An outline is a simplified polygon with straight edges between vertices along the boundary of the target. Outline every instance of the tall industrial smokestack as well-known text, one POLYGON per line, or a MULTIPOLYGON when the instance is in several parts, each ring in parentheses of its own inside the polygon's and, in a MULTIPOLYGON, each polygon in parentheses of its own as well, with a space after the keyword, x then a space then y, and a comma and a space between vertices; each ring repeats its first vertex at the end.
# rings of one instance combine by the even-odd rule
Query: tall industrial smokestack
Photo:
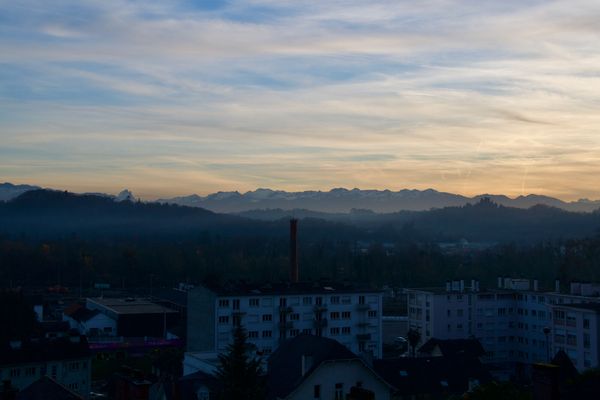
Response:
POLYGON ((297 256, 297 248, 298 250, 297 241, 297 228, 298 220, 293 218, 290 221, 290 275, 290 281, 293 283, 297 283, 299 280, 299 272, 297 256))

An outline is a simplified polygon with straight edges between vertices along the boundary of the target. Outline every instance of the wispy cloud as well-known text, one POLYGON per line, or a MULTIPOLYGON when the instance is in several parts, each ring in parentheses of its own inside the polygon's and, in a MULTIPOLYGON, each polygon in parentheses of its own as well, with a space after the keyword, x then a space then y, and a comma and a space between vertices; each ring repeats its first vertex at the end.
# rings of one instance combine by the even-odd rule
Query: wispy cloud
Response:
POLYGON ((325 189, 333 186, 434 188, 471 194, 494 191, 520 195, 524 190, 569 198, 600 197, 596 176, 600 176, 600 24, 600 3, 592 0, 554 1, 472 1, 468 0, 388 1, 214 1, 206 2, 172 1, 0 1, 0 175, 3 179, 66 187, 73 190, 116 190, 126 185, 147 197, 271 186, 284 189, 325 189))

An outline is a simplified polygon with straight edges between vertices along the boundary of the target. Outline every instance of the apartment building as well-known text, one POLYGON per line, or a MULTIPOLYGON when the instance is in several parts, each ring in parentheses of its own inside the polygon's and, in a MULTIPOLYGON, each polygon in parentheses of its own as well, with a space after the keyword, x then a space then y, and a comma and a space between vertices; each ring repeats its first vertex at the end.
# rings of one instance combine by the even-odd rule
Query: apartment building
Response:
POLYGON ((552 325, 551 348, 554 353, 563 350, 569 357, 575 366, 579 371, 600 366, 600 304, 594 303, 587 303, 585 304, 559 304, 551 306, 552 312, 552 325))
POLYGON ((188 291, 188 300, 187 349, 189 353, 219 353, 225 351, 228 345, 233 342, 233 329, 236 324, 242 324, 247 331, 249 342, 255 345, 258 354, 267 355, 276 350, 280 343, 287 339, 303 334, 309 334, 334 339, 356 353, 370 352, 376 357, 381 357, 382 353, 381 325, 382 321, 382 292, 369 289, 363 290, 344 285, 322 284, 299 282, 291 282, 274 285, 247 285, 241 284, 210 288, 203 286, 197 287, 188 291))
MULTIPOLYGON (((585 290, 581 290, 581 284, 572 284, 570 293, 561 293, 558 281, 553 292, 539 292, 538 282, 524 279, 498 278, 498 288, 481 290, 477 281, 471 281, 471 286, 465 287, 464 281, 447 282, 446 288, 407 289, 409 313, 409 327, 420 331, 424 342, 431 338, 443 339, 478 338, 486 351, 484 361, 499 370, 508 372, 538 362, 547 362, 559 347, 553 344, 554 330, 552 323, 552 309, 554 305, 600 302, 600 298, 594 296, 593 286, 587 285, 585 290)), ((502 372, 497 375, 502 378, 502 372)))

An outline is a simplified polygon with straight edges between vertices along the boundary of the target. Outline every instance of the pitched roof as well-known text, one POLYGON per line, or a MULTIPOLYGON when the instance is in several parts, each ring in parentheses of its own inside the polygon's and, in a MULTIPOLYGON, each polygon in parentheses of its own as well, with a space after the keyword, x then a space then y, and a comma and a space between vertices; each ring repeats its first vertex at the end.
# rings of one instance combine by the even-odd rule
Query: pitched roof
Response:
POLYGON ((82 322, 87 322, 100 313, 98 310, 90 310, 84 307, 81 307, 75 311, 70 315, 75 321, 82 322))
POLYGON ((444 340, 433 338, 430 339, 419 348, 419 353, 424 354, 430 354, 438 346, 443 356, 448 357, 462 356, 473 357, 482 357, 485 353, 485 352, 480 342, 476 339, 454 339, 444 340))
POLYGON ((17 395, 16 400, 81 400, 84 398, 61 385, 52 379, 46 376, 44 376, 33 383, 21 391, 17 395))
POLYGON ((353 353, 340 343, 332 339, 303 334, 284 341, 268 360, 268 386, 269 398, 284 397, 301 384, 304 379, 308 375, 322 363, 326 361, 360 359, 353 353), (312 358, 311 365, 306 367, 306 371, 304 375, 302 373, 302 356, 307 356, 312 358))
POLYGON ((559 373, 561 381, 565 381, 573 378, 579 375, 579 374, 568 355, 562 350, 559 350, 556 354, 550 363, 559 367, 559 373))
POLYGON ((489 382, 491 378, 489 373, 477 358, 469 357, 424 357, 422 358, 403 358, 374 360, 373 367, 379 375, 396 389, 398 394, 407 395, 430 394, 446 394, 450 393, 461 394, 469 389, 469 379, 476 379, 481 383, 489 382))

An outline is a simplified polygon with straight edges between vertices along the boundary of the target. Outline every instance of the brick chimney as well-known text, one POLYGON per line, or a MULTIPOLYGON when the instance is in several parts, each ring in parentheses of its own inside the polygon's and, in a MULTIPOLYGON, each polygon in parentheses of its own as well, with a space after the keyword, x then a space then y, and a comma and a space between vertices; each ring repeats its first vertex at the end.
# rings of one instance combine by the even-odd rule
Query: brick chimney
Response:
POLYGON ((290 220, 290 255, 289 253, 290 261, 290 282, 295 283, 299 282, 299 272, 297 256, 297 252, 298 248, 297 243, 297 228, 298 220, 294 218, 290 220))

